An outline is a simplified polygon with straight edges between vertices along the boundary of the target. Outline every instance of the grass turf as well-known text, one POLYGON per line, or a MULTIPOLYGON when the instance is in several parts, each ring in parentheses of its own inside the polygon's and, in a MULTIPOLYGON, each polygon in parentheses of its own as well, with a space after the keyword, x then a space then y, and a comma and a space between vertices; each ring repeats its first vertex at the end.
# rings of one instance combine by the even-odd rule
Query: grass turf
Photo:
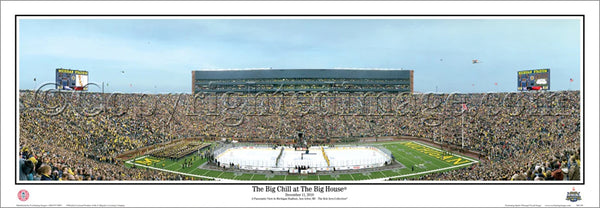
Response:
POLYGON ((381 145, 392 152, 396 160, 405 166, 404 168, 380 171, 372 171, 366 170, 360 173, 344 174, 336 174, 335 172, 330 175, 271 175, 244 173, 236 173, 228 170, 222 171, 203 169, 199 167, 207 161, 194 154, 178 160, 163 159, 150 156, 144 156, 125 162, 127 167, 133 166, 151 168, 159 170, 173 172, 196 178, 215 178, 252 181, 283 181, 287 180, 292 181, 333 181, 331 180, 344 181, 363 180, 389 178, 405 178, 418 177, 422 175, 437 172, 443 172, 465 167, 476 162, 476 160, 463 156, 457 161, 457 156, 452 157, 449 155, 439 155, 440 151, 436 149, 420 143, 414 142, 403 141, 381 144, 364 144, 367 145, 381 145), (191 161, 192 165, 188 167, 182 166, 187 161, 191 161))

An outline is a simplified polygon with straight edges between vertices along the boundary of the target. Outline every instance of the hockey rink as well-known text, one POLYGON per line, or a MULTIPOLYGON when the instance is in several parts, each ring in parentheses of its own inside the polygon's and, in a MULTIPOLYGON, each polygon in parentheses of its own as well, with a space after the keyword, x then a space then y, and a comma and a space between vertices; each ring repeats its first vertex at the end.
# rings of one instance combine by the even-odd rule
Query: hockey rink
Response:
POLYGON ((220 162, 221 166, 253 170, 266 170, 285 171, 302 166, 306 168, 311 168, 315 170, 333 170, 334 168, 338 170, 367 168, 384 166, 386 162, 391 161, 391 156, 374 147, 364 146, 338 147, 323 147, 319 146, 309 148, 308 154, 305 150, 294 150, 293 148, 285 147, 272 148, 262 147, 243 146, 230 148, 217 155, 216 159, 220 162))

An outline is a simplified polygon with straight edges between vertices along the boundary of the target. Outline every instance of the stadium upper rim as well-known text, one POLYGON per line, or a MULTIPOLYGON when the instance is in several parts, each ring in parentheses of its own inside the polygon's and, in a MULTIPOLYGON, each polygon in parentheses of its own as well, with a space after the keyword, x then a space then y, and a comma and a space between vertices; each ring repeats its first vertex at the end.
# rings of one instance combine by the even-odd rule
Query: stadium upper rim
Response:
MULTIPOLYGON (((395 71, 405 71, 410 69, 396 68, 351 68, 335 67, 333 68, 303 68, 303 70, 376 70, 395 71)), ((225 68, 221 69, 217 68, 210 68, 206 69, 199 69, 194 71, 236 71, 255 70, 299 70, 296 68, 245 68, 225 68)))

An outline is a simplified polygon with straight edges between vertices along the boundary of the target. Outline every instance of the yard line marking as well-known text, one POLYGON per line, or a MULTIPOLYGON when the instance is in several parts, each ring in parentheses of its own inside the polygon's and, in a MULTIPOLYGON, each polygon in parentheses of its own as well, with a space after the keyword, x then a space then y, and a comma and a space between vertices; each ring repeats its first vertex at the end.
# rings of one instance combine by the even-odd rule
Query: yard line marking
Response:
POLYGON ((473 164, 477 162, 472 162, 470 163, 464 164, 456 166, 452 166, 444 168, 438 169, 427 171, 416 173, 409 174, 403 175, 392 177, 390 177, 390 179, 395 178, 399 178, 412 176, 417 175, 431 173, 433 172, 445 170, 455 168, 459 168, 464 166, 468 166, 473 164))
MULTIPOLYGON (((436 160, 441 160, 439 159, 421 152, 419 152, 413 149, 407 147, 403 147, 401 148, 406 148, 407 151, 419 153, 419 154, 424 155, 430 158, 432 158, 429 160, 424 160, 426 159, 420 158, 418 159, 416 163, 415 161, 414 165, 421 164, 417 162, 419 161, 419 160, 423 162, 424 164, 427 161, 431 161, 430 160, 433 159, 436 160)), ((440 163, 443 165, 438 164, 434 164, 435 166, 440 167, 440 166, 443 167, 446 165, 444 163, 440 163)), ((410 162, 414 162, 414 160, 412 160, 407 157, 403 157, 403 159, 409 160, 410 162)), ((448 165, 450 165, 449 163, 448 165)), ((408 168, 407 166, 406 168, 408 168)))
MULTIPOLYGON (((463 155, 456 154, 452 152, 448 152, 451 154, 455 156, 460 157, 467 160, 478 163, 480 161, 477 161, 473 159, 467 157, 461 156, 463 155)), ((440 151, 444 151, 443 150, 430 146, 429 145, 418 142, 414 142, 424 146, 440 151)))
POLYGON ((201 169, 199 170, 203 170, 205 171, 200 174, 200 175, 204 175, 210 171, 211 170, 201 169))
POLYGON ((149 166, 132 163, 131 160, 130 161, 126 161, 126 163, 136 166, 143 167, 156 170, 168 172, 182 175, 196 177, 209 179, 216 180, 223 180, 219 178, 210 177, 199 175, 197 175, 185 173, 174 171, 158 168, 153 167, 149 166))

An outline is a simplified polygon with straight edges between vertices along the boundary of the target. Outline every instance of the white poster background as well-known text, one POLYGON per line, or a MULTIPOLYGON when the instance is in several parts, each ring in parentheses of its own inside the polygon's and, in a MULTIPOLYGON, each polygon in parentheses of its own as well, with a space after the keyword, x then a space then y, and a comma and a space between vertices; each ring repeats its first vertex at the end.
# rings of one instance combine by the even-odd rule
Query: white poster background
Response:
POLYGON ((88 76, 86 75, 75 75, 76 77, 76 86, 78 87, 82 87, 88 84, 88 76))
MULTIPOLYGON (((478 206, 492 206, 496 207, 530 205, 579 206, 598 207, 598 143, 598 66, 598 1, 580 2, 470 2, 271 2, 11 2, 1 1, 1 7, 1 61, 2 88, 1 147, 1 203, 2 207, 53 205, 114 205, 156 207, 239 206, 250 207, 289 206, 293 207, 318 206, 376 206, 411 207, 454 206, 469 207, 478 206), (348 198, 340 201, 254 201, 251 197, 280 196, 284 193, 253 193, 251 185, 228 185, 209 183, 202 185, 154 185, 150 184, 120 185, 111 182, 94 185, 15 185, 15 163, 16 155, 14 143, 16 136, 15 99, 18 76, 15 72, 15 30, 15 16, 27 14, 224 14, 397 14, 406 15, 410 14, 429 15, 452 14, 513 14, 517 15, 552 14, 585 15, 585 59, 584 81, 581 87, 585 94, 585 126, 585 138, 584 185, 515 185, 492 182, 488 184, 458 185, 447 184, 433 185, 407 185, 400 182, 396 185, 344 185, 337 184, 332 186, 348 188, 342 193, 315 194, 322 196, 348 198), (565 200, 567 193, 574 188, 581 193, 582 200, 575 203, 565 200), (24 202, 18 200, 17 193, 23 189, 29 192, 29 199, 24 202)), ((420 17, 421 18, 469 18, 465 17, 441 17, 420 17)), ((157 17, 162 18, 180 18, 176 17, 157 17)))

